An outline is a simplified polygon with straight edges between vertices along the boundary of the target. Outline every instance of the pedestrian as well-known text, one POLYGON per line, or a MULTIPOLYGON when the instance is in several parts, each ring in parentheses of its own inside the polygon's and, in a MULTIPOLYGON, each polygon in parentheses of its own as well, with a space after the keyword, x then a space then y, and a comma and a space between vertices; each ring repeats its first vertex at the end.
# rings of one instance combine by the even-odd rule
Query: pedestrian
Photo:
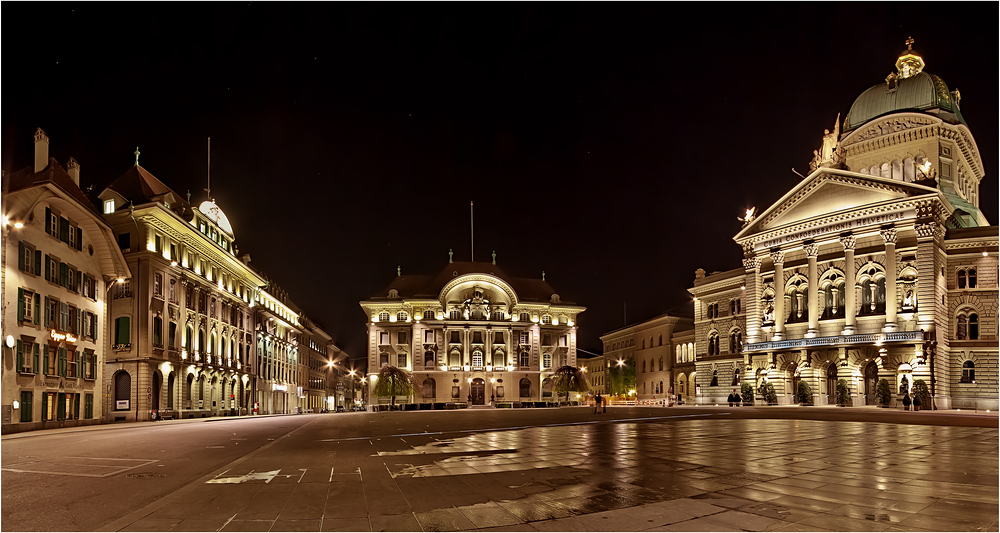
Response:
POLYGON ((595 398, 595 405, 594 414, 599 414, 599 410, 602 402, 602 398, 600 394, 597 394, 595 398))
POLYGON ((607 399, 602 397, 602 413, 605 414, 606 414, 606 409, 608 401, 607 399))
POLYGON ((729 406, 733 408, 734 404, 738 404, 740 400, 738 395, 736 394, 736 390, 732 388, 732 391, 728 398, 729 406))

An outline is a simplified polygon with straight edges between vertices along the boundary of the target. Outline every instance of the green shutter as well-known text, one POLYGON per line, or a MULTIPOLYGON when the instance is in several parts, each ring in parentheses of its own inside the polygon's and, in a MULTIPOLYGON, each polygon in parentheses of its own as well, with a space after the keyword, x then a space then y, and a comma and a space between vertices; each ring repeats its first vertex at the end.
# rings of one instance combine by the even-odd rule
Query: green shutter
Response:
POLYGON ((93 394, 87 393, 85 396, 85 418, 93 418, 93 394))
POLYGON ((58 366, 57 371, 59 376, 66 377, 67 363, 67 350, 64 346, 58 349, 58 366))
POLYGON ((47 375, 48 373, 50 353, 48 346, 43 346, 43 355, 42 359, 43 365, 38 373, 41 375, 47 375))
POLYGON ((36 293, 34 296, 34 324, 37 325, 40 323, 41 303, 41 295, 36 293))
POLYGON ((83 313, 82 309, 78 309, 76 315, 75 325, 75 329, 74 333, 79 336, 83 336, 83 331, 82 327, 83 321, 82 319, 83 313))
POLYGON ((95 342, 97 341, 98 333, 97 319, 97 315, 92 313, 91 316, 91 336, 95 342))
POLYGON ((50 307, 50 300, 47 295, 44 299, 44 318, 43 320, 45 328, 49 328, 50 324, 49 316, 48 312, 50 307))
POLYGON ((40 250, 36 250, 34 256, 34 275, 41 275, 41 271, 42 267, 41 261, 42 255, 40 250))
POLYGON ((34 344, 34 349, 32 361, 32 369, 35 374, 41 374, 39 364, 40 350, 40 346, 39 342, 34 344))
POLYGON ((77 250, 82 250, 82 229, 80 228, 76 228, 76 244, 77 250))
POLYGON ((45 213, 45 231, 48 235, 52 233, 51 222, 51 209, 46 206, 45 213))
POLYGON ((79 420, 80 416, 80 394, 78 393, 73 394, 74 400, 74 418, 79 420))
POLYGON ((65 218, 60 217, 59 222, 59 239, 64 242, 68 242, 69 238, 69 233, 70 229, 69 225, 69 221, 65 218))
POLYGON ((83 274, 82 272, 78 271, 76 273, 75 287, 74 288, 75 292, 82 292, 83 274))
POLYGON ((24 293, 23 289, 19 287, 18 289, 17 310, 17 318, 18 322, 23 321, 24 305, 24 293))
POLYGON ((45 256, 44 268, 44 272, 43 272, 45 280, 50 281, 49 276, 49 267, 50 257, 47 253, 45 256))
POLYGON ((21 372, 24 366, 24 353, 23 355, 24 346, 22 340, 18 339, 16 343, 17 364, 16 365, 15 372, 21 372))
POLYGON ((24 257, 24 253, 25 247, 23 242, 19 241, 18 246, 19 246, 18 251, 18 266, 19 270, 23 271, 25 270, 24 257))
POLYGON ((65 263, 60 263, 59 268, 59 279, 58 281, 60 285, 64 287, 68 287, 67 283, 68 267, 65 263))

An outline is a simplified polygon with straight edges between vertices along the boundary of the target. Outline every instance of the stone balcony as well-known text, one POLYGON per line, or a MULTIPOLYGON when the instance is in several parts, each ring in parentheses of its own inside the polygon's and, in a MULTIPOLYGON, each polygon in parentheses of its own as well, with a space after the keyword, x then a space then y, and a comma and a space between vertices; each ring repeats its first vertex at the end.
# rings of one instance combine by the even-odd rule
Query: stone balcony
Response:
POLYGON ((868 344, 911 343, 925 341, 925 335, 923 331, 903 331, 905 332, 872 333, 823 337, 793 339, 745 344, 744 352, 761 352, 810 348, 811 347, 830 347, 868 344))

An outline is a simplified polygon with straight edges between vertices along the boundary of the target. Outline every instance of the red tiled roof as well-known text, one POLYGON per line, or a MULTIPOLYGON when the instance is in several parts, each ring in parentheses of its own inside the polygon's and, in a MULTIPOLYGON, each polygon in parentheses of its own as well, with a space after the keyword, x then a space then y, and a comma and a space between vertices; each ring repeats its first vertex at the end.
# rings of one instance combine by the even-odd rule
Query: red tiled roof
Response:
POLYGON ((55 158, 50 158, 47 166, 39 172, 33 172, 33 167, 28 167, 11 173, 9 177, 9 192, 11 192, 46 183, 51 183, 65 192, 91 211, 99 214, 97 207, 83 192, 58 162, 55 158))

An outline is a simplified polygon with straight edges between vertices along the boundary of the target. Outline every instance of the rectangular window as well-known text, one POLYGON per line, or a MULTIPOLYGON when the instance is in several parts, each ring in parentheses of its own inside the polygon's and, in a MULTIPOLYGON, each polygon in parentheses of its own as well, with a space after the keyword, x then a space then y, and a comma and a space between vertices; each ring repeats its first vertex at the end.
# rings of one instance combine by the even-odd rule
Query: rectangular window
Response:
POLYGON ((168 295, 171 302, 176 302, 176 280, 172 279, 169 282, 169 291, 168 295))
POLYGON ((544 335, 543 333, 543 338, 542 345, 545 346, 551 346, 552 344, 551 338, 551 334, 545 333, 544 335))
POLYGON ((159 235, 155 235, 154 238, 154 243, 155 251, 159 253, 162 253, 163 249, 162 248, 162 237, 159 235))
POLYGON ((68 230, 67 239, 67 244, 74 249, 77 248, 76 238, 77 232, 77 228, 73 226, 69 226, 68 230))
POLYGON ((494 335, 494 339, 493 343, 496 345, 500 345, 504 344, 504 334, 501 332, 495 332, 494 335))
POLYGON ((551 353, 544 353, 543 356, 543 368, 551 368, 551 365, 552 357, 551 353))
POLYGON ((175 348, 175 340, 177 324, 174 322, 170 322, 168 329, 168 347, 171 349, 175 348))
POLYGON ((26 323, 33 322, 33 307, 32 303, 35 296, 33 292, 28 290, 22 290, 23 296, 18 299, 19 320, 26 323))
POLYGON ((50 234, 54 237, 59 238, 59 222, 60 218, 57 213, 50 213, 48 225, 49 225, 48 229, 50 234))
POLYGON ((59 357, 58 347, 50 345, 46 348, 48 356, 46 359, 46 375, 57 375, 57 365, 59 357))
POLYGON ((400 352, 397 357, 397 366, 401 368, 406 367, 407 363, 407 354, 404 352, 400 352))
POLYGON ((130 344, 130 317, 120 317, 115 319, 115 342, 116 347, 128 347, 130 344))
POLYGON ((472 342, 475 343, 479 343, 479 344, 483 343, 482 332, 478 331, 474 332, 473 333, 473 338, 472 342))
POLYGON ((425 340, 424 341, 425 344, 433 344, 435 341, 435 335, 433 330, 425 330, 424 335, 425 340))
POLYGON ((403 345, 407 344, 407 332, 403 331, 399 331, 401 332, 397 332, 397 344, 403 345))
POLYGON ((520 332, 520 344, 523 345, 529 345, 530 343, 530 332, 520 332))
POLYGON ((559 345, 560 347, 564 347, 568 346, 567 342, 568 340, 566 335, 562 335, 559 339, 559 345))
POLYGON ((88 419, 93 418, 93 393, 86 393, 85 395, 84 418, 88 419))
POLYGON ((74 348, 73 350, 68 350, 67 355, 67 366, 66 377, 71 378, 77 378, 77 352, 74 348))
POLYGON ((450 338, 449 342, 452 343, 460 343, 460 335, 458 331, 451 331, 450 334, 450 338))
POLYGON ((153 293, 154 297, 162 298, 163 279, 163 275, 160 273, 154 273, 153 289, 153 293))
POLYGON ((115 209, 115 203, 114 199, 104 200, 104 214, 110 214, 114 213, 115 209))
POLYGON ((20 398, 20 422, 32 422, 33 398, 33 391, 21 391, 20 398))
POLYGON ((19 244, 18 268, 22 271, 30 273, 35 272, 34 257, 35 259, 35 248, 31 245, 22 241, 19 244))
POLYGON ((123 233, 118 235, 118 242, 120 249, 124 252, 130 252, 130 233, 123 233))
POLYGON ((382 345, 388 345, 389 343, 389 333, 387 332, 380 332, 380 339, 379 344, 382 345))

